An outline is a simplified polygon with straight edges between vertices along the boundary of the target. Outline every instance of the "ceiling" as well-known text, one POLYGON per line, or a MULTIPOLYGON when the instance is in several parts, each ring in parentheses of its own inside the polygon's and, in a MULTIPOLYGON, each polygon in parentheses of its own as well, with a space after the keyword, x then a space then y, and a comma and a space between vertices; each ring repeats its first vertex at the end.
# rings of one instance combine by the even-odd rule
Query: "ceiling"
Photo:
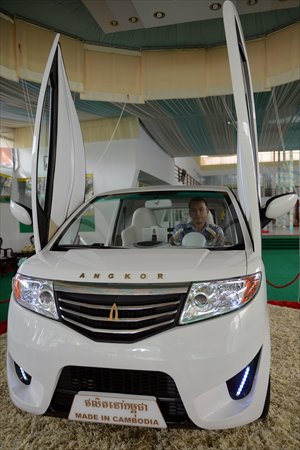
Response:
MULTIPOLYGON (((218 4, 222 6, 224 0, 41 0, 0 0, 0 12, 15 18, 23 19, 29 22, 79 39, 87 43, 137 50, 146 49, 210 47, 225 44, 225 39, 220 10, 218 4)), ((226 124, 234 125, 234 109, 231 95, 221 98, 194 99, 163 101, 149 101, 144 105, 126 107, 125 115, 132 114, 138 117, 146 130, 166 152, 172 156, 197 156, 203 154, 226 154, 234 152, 235 138, 235 131, 234 127, 224 129, 226 124), (167 128, 169 137, 173 130, 178 139, 177 145, 166 142, 166 133, 162 140, 161 135, 167 128), (224 112, 222 122, 220 113, 224 112)), ((258 38, 297 22, 300 17, 300 0, 235 0, 240 17, 246 40, 258 38)), ((11 128, 25 126, 32 122, 34 115, 39 86, 22 80, 18 84, 0 77, 1 136, 6 136, 11 128)), ((296 82, 275 89, 280 122, 284 127, 286 149, 294 149, 300 146, 297 131, 300 121, 300 83, 296 82)), ((262 150, 282 149, 282 141, 276 120, 274 96, 270 93, 255 93, 259 138, 262 150)), ((122 105, 93 101, 82 101, 75 95, 75 101, 80 120, 89 120, 104 117, 119 117, 122 105)))
MULTIPOLYGON (((210 9, 211 4, 223 4, 225 0, 52 0, 0 0, 0 11, 11 16, 24 19, 30 22, 70 36, 76 37, 85 42, 131 49, 204 47, 225 44, 225 37, 222 22, 222 9, 215 10, 210 9), (155 19, 154 15, 157 11, 166 14, 162 19, 155 19), (133 23, 128 20, 132 17, 137 17, 137 22, 133 23), (116 26, 110 25, 113 21, 118 22, 116 26)), ((287 26, 299 20, 300 14, 300 5, 299 0, 233 0, 239 13, 246 40, 256 38, 287 26)))

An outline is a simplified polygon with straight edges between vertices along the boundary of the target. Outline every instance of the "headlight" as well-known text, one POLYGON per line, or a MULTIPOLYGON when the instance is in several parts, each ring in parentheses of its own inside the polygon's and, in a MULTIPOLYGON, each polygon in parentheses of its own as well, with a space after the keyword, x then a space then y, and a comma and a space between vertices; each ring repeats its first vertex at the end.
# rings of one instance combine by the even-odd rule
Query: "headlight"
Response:
POLYGON ((58 319, 58 315, 56 307, 53 288, 53 284, 51 281, 40 279, 34 279, 17 274, 14 278, 12 287, 15 300, 23 306, 33 311, 51 318, 54 319, 58 319))
POLYGON ((250 301, 255 295, 259 288, 261 280, 261 273, 259 272, 248 276, 231 279, 193 283, 190 290, 180 318, 180 323, 185 324, 206 319, 233 311, 240 308, 250 301))

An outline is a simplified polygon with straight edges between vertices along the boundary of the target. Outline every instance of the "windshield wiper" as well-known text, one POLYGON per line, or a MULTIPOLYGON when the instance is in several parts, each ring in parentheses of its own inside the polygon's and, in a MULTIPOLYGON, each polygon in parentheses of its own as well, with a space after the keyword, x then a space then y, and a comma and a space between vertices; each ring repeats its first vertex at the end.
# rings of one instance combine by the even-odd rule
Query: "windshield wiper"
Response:
POLYGON ((53 250, 58 251, 63 251, 73 249, 85 249, 92 248, 97 249, 104 248, 108 248, 110 247, 106 247, 104 243, 94 243, 92 244, 56 244, 53 248, 53 250))
POLYGON ((214 251, 223 251, 240 250, 245 250, 245 246, 244 243, 239 243, 237 244, 228 246, 224 246, 208 247, 209 250, 214 251))

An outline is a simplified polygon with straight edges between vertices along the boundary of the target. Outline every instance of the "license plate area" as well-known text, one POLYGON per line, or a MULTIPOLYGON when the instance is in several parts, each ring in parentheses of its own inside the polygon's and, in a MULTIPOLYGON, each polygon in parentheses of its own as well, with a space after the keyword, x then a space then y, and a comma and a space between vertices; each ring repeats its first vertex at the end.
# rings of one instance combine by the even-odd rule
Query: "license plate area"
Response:
POLYGON ((150 396, 128 395, 122 394, 94 392, 80 391, 74 397, 71 409, 68 418, 71 420, 121 425, 156 428, 165 428, 167 427, 158 405, 155 397, 150 396))

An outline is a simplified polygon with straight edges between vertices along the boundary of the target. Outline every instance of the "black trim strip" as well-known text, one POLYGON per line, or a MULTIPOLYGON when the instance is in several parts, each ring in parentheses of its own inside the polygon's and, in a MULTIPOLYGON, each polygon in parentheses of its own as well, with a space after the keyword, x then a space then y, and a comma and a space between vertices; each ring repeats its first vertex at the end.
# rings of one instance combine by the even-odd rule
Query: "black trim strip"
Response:
MULTIPOLYGON (((53 194, 53 183, 55 171, 56 154, 57 146, 57 135, 58 113, 58 50, 57 48, 53 61, 49 76, 49 80, 51 88, 50 120, 49 127, 50 132, 49 139, 48 159, 47 176, 45 198, 45 204, 44 209, 40 203, 36 192, 37 217, 40 243, 42 249, 48 242, 48 240, 53 194)), ((37 170, 36 177, 38 180, 39 152, 39 146, 37 158, 38 163, 36 169, 37 170)), ((43 116, 45 104, 43 104, 42 118, 43 116)), ((38 138, 42 138, 40 134, 38 138)), ((40 146, 40 140, 38 145, 40 146)))

